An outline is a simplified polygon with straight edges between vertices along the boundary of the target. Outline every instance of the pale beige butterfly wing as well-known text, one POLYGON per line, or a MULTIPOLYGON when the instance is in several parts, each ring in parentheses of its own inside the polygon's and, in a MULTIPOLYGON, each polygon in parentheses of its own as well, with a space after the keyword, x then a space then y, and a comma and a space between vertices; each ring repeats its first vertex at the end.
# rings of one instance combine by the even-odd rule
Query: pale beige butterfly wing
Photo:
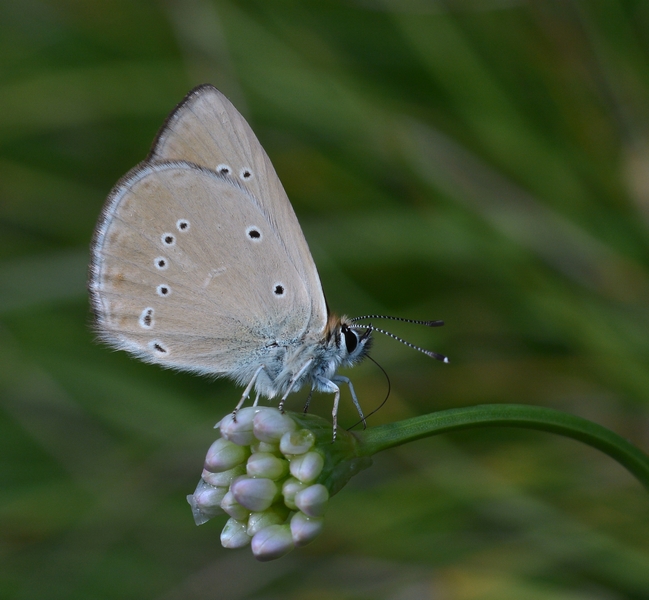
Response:
POLYGON ((270 224, 285 245, 287 257, 306 284, 311 300, 312 311, 310 328, 317 331, 324 330, 327 318, 327 307, 318 272, 294 211, 270 160, 254 133, 244 118, 224 95, 211 85, 203 85, 193 89, 171 114, 160 131, 147 160, 184 160, 224 173, 236 180, 248 190, 266 216, 270 224))
POLYGON ((270 348, 295 344, 312 324, 311 291, 287 255, 285 244, 274 232, 274 224, 243 187, 213 171, 183 162, 144 162, 119 181, 108 198, 93 241, 90 288, 100 335, 113 346, 130 351, 146 361, 202 373, 229 374, 245 384, 270 348))

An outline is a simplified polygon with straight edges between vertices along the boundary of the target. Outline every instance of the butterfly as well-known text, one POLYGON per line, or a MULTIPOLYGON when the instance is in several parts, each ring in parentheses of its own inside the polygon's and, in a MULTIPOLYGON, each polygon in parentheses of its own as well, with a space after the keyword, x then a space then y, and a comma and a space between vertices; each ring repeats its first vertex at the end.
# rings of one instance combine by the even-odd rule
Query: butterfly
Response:
MULTIPOLYGON (((89 289, 99 337, 113 347, 125 350, 147 362, 206 375, 227 376, 245 388, 235 413, 254 390, 257 397, 278 398, 281 410, 289 394, 304 387, 333 394, 333 425, 335 438, 341 384, 347 386, 362 419, 363 414, 351 381, 337 370, 356 364, 368 354, 374 330, 388 333, 371 325, 360 325, 357 321, 375 316, 339 317, 329 311, 317 269, 292 206, 267 155, 245 119, 222 93, 209 84, 194 88, 171 113, 157 135, 148 157, 117 182, 106 200, 92 241, 89 289)), ((445 356, 417 348, 433 357, 448 362, 445 356)), ((433 327, 441 321, 420 321, 433 327)))

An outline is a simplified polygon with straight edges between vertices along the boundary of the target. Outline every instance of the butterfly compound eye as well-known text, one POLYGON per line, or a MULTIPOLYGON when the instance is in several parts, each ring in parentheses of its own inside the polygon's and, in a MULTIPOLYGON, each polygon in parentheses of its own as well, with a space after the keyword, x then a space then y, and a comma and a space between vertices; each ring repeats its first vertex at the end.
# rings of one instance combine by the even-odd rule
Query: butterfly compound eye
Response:
POLYGON ((345 339, 345 345, 348 353, 351 354, 356 348, 358 344, 358 337, 356 333, 344 325, 341 329, 345 339))

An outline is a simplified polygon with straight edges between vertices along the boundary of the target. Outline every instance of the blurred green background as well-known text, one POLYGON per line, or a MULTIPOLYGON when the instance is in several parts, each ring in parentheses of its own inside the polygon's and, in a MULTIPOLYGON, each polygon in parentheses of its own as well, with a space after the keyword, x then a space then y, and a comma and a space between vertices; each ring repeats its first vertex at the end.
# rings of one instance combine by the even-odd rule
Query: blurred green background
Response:
MULTIPOLYGON (((447 321, 441 330, 390 323, 391 331, 452 358, 447 367, 386 338, 376 340, 373 355, 391 376, 392 394, 371 425, 447 408, 494 402, 531 403, 567 411, 597 421, 649 450, 649 5, 648 1, 506 0, 189 1, 3 0, 0 8, 0 597, 22 599, 350 599, 649 599, 649 495, 613 460, 581 444, 545 433, 505 429, 477 430, 420 441, 383 454, 331 502, 324 533, 316 542, 274 563, 258 564, 247 551, 225 551, 218 543, 222 517, 197 529, 184 496, 195 488, 216 421, 233 407, 241 392, 235 386, 147 366, 95 343, 85 289, 89 242, 104 198, 116 180, 144 157, 162 120, 192 86, 209 81, 223 91, 246 116, 276 166, 310 243, 332 310, 350 315, 382 313, 447 321)), ((382 403, 388 383, 368 360, 350 373, 366 412, 382 403)), ((318 414, 329 415, 332 398, 321 394, 311 403, 318 414)), ((340 424, 352 426, 355 413, 346 394, 340 424)), ((299 411, 306 394, 293 395, 290 407, 299 411)))

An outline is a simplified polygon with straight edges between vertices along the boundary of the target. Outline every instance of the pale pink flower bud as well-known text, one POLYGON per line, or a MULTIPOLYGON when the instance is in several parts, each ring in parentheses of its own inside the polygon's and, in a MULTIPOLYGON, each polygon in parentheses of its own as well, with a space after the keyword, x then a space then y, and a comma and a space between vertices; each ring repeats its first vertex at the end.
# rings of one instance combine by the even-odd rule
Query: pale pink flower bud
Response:
POLYGON ((324 525, 324 521, 322 517, 309 517, 301 512, 296 512, 291 519, 290 526, 293 541, 296 547, 304 546, 314 540, 321 532, 324 525))
POLYGON ((226 439, 240 446, 250 446, 255 440, 253 433, 253 419, 256 413, 262 409, 255 407, 245 407, 233 414, 228 415, 221 420, 220 425, 221 435, 226 439))
POLYGON ((216 487, 229 487, 233 479, 241 475, 245 474, 246 470, 243 464, 223 472, 217 473, 213 473, 205 469, 202 471, 202 479, 209 484, 216 487))
POLYGON ((253 453, 259 452, 263 452, 272 454, 277 456, 281 456, 280 448, 279 447, 279 443, 272 443, 260 441, 255 439, 255 440, 250 446, 253 453))
POLYGON ((291 432, 286 432, 282 437, 280 441, 280 450, 285 455, 297 455, 306 453, 314 446, 316 438, 314 434, 305 428, 300 430, 291 432))
POLYGON ((226 471, 246 461, 251 452, 248 447, 237 445, 223 438, 219 438, 210 447, 206 456, 204 468, 209 471, 214 473, 226 471))
POLYGON ((233 518, 239 521, 245 521, 250 513, 250 511, 239 503, 232 492, 228 491, 223 498, 220 505, 223 511, 233 518))
POLYGON ((242 505, 251 511, 258 512, 265 510, 270 507, 276 498, 279 491, 277 486, 272 480, 265 478, 248 478, 242 477, 233 482, 231 489, 237 501, 242 505))
POLYGON ((307 485, 292 477, 288 477, 284 482, 282 488, 282 493, 286 506, 292 510, 297 510, 298 508, 295 502, 295 497, 298 492, 304 489, 306 489, 307 485))
POLYGON ((306 483, 315 481, 322 471, 324 464, 324 457, 318 452, 312 451, 293 458, 290 463, 290 471, 293 476, 302 482, 306 483))
POLYGON ((257 439, 264 442, 273 443, 278 443, 282 436, 287 432, 294 431, 297 427, 295 421, 288 415, 282 413, 275 409, 265 408, 255 414, 253 421, 254 434, 257 439))
POLYGON ((323 515, 326 509, 329 497, 329 493, 326 487, 321 484, 315 484, 304 489, 296 493, 294 501, 298 508, 309 517, 318 517, 323 515))
POLYGON ((251 546, 253 554, 258 561, 267 561, 279 558, 293 549, 294 545, 289 525, 271 525, 257 532, 252 539, 251 546))
POLYGON ((251 539, 246 532, 246 524, 247 523, 230 518, 226 523, 221 533, 220 539, 223 547, 232 549, 244 547, 250 543, 251 539))
POLYGON ((288 473, 289 465, 287 461, 279 458, 270 453, 256 452, 249 457, 246 467, 247 473, 250 477, 260 477, 275 480, 283 477, 288 473))
POLYGON ((250 513, 248 520, 247 531, 248 535, 253 536, 262 529, 271 525, 280 524, 285 522, 289 513, 288 508, 281 504, 275 504, 265 511, 261 512, 256 512, 250 513))

